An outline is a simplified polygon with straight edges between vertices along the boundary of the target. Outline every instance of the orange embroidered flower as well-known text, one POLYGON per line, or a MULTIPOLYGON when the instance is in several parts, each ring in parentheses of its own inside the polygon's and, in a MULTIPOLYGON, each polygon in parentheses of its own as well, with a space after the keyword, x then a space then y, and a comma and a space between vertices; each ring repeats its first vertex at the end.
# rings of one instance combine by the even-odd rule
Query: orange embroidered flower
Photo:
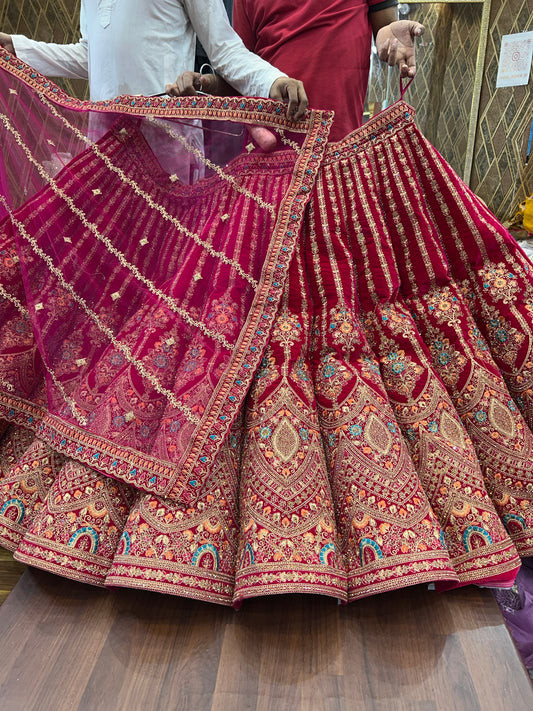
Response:
POLYGON ((97 518, 101 518, 105 517, 108 513, 107 507, 103 507, 102 509, 97 509, 95 504, 90 503, 87 508, 88 512, 92 517, 97 518))
POLYGON ((209 533, 214 535, 215 534, 219 533, 222 529, 222 525, 221 524, 217 519, 213 524, 210 519, 206 519, 203 523, 203 524, 205 528, 209 533))

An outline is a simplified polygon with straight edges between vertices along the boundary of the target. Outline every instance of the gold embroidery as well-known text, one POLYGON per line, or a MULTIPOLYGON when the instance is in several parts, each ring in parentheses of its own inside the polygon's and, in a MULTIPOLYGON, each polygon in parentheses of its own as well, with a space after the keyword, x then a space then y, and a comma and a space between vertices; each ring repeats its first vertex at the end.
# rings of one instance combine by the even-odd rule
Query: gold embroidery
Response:
MULTIPOLYGON (((59 187, 54 179, 50 178, 42 166, 38 163, 22 140, 19 134, 11 125, 6 116, 0 114, 0 119, 13 135, 28 157, 31 163, 35 165, 42 177, 47 179, 53 191, 64 200, 88 230, 94 234, 120 262, 130 272, 153 293, 169 305, 172 311, 179 314, 188 323, 200 329, 206 335, 216 340, 230 350, 233 350, 234 346, 228 342, 222 334, 213 331, 200 322, 192 318, 188 312, 181 308, 173 298, 157 288, 153 282, 145 277, 136 266, 130 263, 119 250, 114 247, 109 239, 100 233, 95 225, 88 220, 83 212, 75 206, 73 200, 59 187)), ((4 198, 0 195, 1 200, 11 215, 11 211, 4 198)), ((257 287, 257 282, 252 280, 252 286, 257 287)), ((243 276, 245 271, 239 266, 243 276)), ((126 181, 130 180, 124 176, 126 181)))
MULTIPOLYGON (((126 175, 123 171, 112 163, 109 158, 101 152, 97 144, 87 139, 85 135, 58 113, 53 106, 46 101, 43 96, 39 95, 52 112, 56 116, 81 140, 88 144, 96 155, 105 163, 108 169, 118 175, 122 182, 131 187, 138 196, 142 197, 151 208, 159 212, 164 219, 170 222, 181 232, 192 239, 212 256, 231 266, 238 274, 255 288, 258 286, 257 281, 243 270, 239 263, 213 248, 196 234, 190 231, 175 218, 171 216, 165 208, 154 201, 150 195, 141 189, 137 183, 126 175)), ((224 179, 231 184, 234 189, 253 200, 262 207, 267 208, 275 217, 275 211, 274 207, 249 191, 239 187, 234 178, 225 174, 223 170, 207 161, 208 165, 224 179)), ((177 132, 174 137, 185 140, 177 132)), ((15 135, 15 131, 6 124, 7 128, 15 135)), ((194 149, 193 153, 201 155, 201 152, 194 149)), ((3 115, 4 124, 7 118, 3 115)))
POLYGON ((364 432, 364 436, 369 445, 384 455, 388 455, 393 444, 393 439, 391 433, 384 423, 373 413, 371 413, 365 425, 364 432))
POLYGON ((488 417, 490 422, 499 433, 508 438, 514 438, 516 434, 514 419, 509 409, 504 407, 504 405, 496 398, 492 397, 489 404, 488 411, 488 417))
POLYGON ((276 213, 275 207, 250 191, 238 185, 237 181, 232 176, 228 175, 217 165, 205 157, 202 151, 190 145, 182 135, 176 131, 174 131, 164 122, 154 117, 147 117, 147 120, 163 129, 168 135, 177 140, 184 146, 187 151, 193 154, 204 164, 216 173, 224 180, 231 184, 236 191, 256 202, 258 205, 267 210, 275 217, 276 213))
POLYGON ((282 462, 287 463, 295 456, 299 449, 300 440, 296 429, 285 415, 281 420, 274 430, 272 437, 272 447, 275 454, 282 462))
POLYGON ((275 131, 280 135, 280 139, 283 144, 288 146, 298 153, 302 152, 301 149, 297 142, 287 138, 284 130, 279 127, 275 127, 275 131))
POLYGON ((52 260, 38 245, 35 239, 29 235, 20 221, 16 219, 5 199, 0 194, 0 200, 10 215, 13 223, 17 228, 22 236, 31 244, 34 251, 47 265, 49 269, 56 277, 63 287, 81 307, 102 332, 106 335, 113 344, 138 371, 144 377, 151 383, 156 391, 165 396, 174 407, 182 412, 194 425, 199 423, 198 417, 186 406, 175 397, 174 393, 161 385, 158 379, 149 372, 140 361, 135 358, 129 347, 119 341, 114 335, 112 329, 105 325, 96 313, 88 307, 84 299, 75 292, 73 288, 64 278, 60 270, 54 266, 52 260))

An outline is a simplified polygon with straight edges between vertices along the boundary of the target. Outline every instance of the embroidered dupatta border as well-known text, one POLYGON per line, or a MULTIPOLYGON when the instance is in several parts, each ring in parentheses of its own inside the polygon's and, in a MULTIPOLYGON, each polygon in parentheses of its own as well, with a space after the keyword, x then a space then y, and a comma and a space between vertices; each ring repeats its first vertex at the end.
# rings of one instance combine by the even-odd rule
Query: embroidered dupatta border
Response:
POLYGON ((158 118, 228 120, 268 127, 275 126, 306 135, 296 158, 292 181, 281 203, 256 295, 240 335, 231 361, 206 409, 187 450, 177 463, 167 463, 152 456, 115 444, 71 424, 35 405, 6 393, 0 393, 0 404, 7 420, 32 429, 53 448, 108 475, 143 489, 186 502, 194 498, 196 490, 209 474, 211 466, 231 424, 238 412, 266 346, 283 291, 286 276, 300 232, 303 217, 326 147, 333 116, 332 112, 310 111, 299 122, 287 121, 283 104, 267 99, 232 97, 155 97, 121 96, 109 101, 84 101, 71 97, 59 87, 18 58, 4 50, 0 55, 0 65, 4 70, 55 105, 73 110, 117 113, 158 118), (138 478, 142 478, 148 483, 139 487, 138 478))

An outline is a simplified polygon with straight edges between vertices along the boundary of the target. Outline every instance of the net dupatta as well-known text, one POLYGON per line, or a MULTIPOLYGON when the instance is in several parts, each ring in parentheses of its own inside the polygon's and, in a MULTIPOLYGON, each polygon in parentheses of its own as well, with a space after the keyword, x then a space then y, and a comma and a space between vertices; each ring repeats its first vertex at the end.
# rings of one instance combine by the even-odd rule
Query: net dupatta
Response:
POLYGON ((0 257, 0 417, 31 429, 56 450, 134 487, 185 502, 193 498, 207 475, 258 367, 277 310, 305 210, 327 142, 332 114, 311 111, 298 123, 286 121, 284 106, 274 101, 236 97, 120 97, 107 102, 77 101, 4 49, 0 55, 0 188, 0 257), (273 150, 259 148, 256 126, 268 134, 273 150))

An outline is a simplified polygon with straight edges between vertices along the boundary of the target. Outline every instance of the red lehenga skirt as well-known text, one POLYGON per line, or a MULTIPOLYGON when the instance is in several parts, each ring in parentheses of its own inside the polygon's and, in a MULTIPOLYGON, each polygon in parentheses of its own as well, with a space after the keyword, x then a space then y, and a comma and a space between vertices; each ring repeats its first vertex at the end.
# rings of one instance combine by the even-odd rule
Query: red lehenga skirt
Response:
POLYGON ((287 123, 280 106, 270 101, 216 98, 158 99, 124 97, 101 105, 74 101, 8 53, 0 55, 4 165, 0 208, 6 215, 0 229, 0 413, 5 429, 0 445, 0 540, 23 562, 94 585, 136 587, 232 605, 254 596, 288 592, 322 593, 345 601, 413 584, 433 582, 440 590, 466 583, 511 586, 522 556, 533 555, 533 488, 531 376, 533 282, 526 259, 511 238, 418 132, 409 106, 399 102, 338 144, 326 145, 331 116, 315 111, 299 124, 287 123), (277 149, 265 153, 242 127, 256 124, 276 135, 277 149))

